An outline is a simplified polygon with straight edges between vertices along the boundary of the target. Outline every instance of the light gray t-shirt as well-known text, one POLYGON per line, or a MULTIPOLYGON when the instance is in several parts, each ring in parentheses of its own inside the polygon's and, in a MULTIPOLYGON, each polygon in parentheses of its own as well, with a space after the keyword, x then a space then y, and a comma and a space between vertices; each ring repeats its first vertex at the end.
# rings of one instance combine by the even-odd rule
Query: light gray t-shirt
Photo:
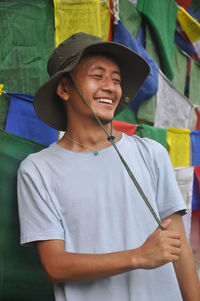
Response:
MULTIPOLYGON (((156 228, 157 224, 127 173, 116 152, 112 146, 102 150, 96 156, 92 153, 77 153, 66 150, 55 143, 36 154, 32 154, 22 162, 18 174, 18 195, 21 235, 21 243, 25 244, 40 240, 61 239, 65 241, 65 251, 83 253, 104 253, 137 248, 142 245, 147 238, 156 228)), ((56 298, 57 301, 147 301, 163 301, 182 300, 173 268, 173 264, 169 263, 161 267, 150 270, 139 269, 126 273, 100 280, 82 283, 58 283, 54 285, 56 298)), ((158 143, 152 140, 135 136, 130 137, 123 134, 122 138, 117 144, 119 150, 128 164, 155 211, 161 219, 166 217, 177 211, 185 210, 185 205, 178 187, 167 151, 158 143)))

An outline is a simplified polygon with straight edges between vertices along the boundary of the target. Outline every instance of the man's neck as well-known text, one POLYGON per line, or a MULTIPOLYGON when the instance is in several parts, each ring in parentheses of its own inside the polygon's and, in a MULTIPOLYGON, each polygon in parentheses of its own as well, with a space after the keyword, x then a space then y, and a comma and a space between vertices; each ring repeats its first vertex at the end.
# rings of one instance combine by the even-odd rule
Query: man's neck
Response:
MULTIPOLYGON (((58 143, 61 147, 77 152, 89 152, 102 149, 107 147, 111 145, 111 144, 107 139, 107 135, 99 125, 95 126, 97 127, 90 128, 92 127, 88 128, 86 125, 78 126, 74 126, 72 127, 68 124, 66 132, 62 138, 62 139, 58 141, 58 143)), ((114 130, 111 133, 111 123, 105 125, 106 131, 107 131, 109 135, 115 136, 115 142, 119 141, 121 138, 121 133, 114 130)))

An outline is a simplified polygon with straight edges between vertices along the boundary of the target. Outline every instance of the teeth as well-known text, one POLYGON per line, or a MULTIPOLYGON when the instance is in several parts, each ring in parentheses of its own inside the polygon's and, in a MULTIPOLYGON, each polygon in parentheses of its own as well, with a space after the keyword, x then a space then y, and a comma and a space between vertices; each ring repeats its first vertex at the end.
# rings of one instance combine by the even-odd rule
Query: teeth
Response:
POLYGON ((102 98, 97 100, 99 101, 97 102, 102 102, 112 104, 112 100, 110 99, 106 99, 102 98))

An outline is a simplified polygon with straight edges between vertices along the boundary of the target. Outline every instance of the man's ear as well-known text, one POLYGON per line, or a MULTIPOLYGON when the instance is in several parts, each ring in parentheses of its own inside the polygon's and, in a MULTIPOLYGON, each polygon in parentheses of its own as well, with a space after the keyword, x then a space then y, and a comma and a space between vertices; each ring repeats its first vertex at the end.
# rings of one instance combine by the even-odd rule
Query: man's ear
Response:
POLYGON ((68 85, 67 79, 63 78, 61 78, 58 83, 56 91, 57 95, 65 101, 69 100, 69 96, 68 87, 67 83, 68 85))

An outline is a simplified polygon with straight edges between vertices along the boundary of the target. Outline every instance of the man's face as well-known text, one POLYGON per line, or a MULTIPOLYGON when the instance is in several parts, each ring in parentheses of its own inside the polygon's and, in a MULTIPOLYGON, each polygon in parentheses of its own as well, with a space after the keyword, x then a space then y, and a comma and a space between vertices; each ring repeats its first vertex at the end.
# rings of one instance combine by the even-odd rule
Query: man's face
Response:
MULTIPOLYGON (((108 123, 113 119, 115 110, 120 100, 122 94, 121 85, 121 80, 119 67, 115 61, 107 57, 100 55, 91 55, 93 56, 88 56, 81 60, 73 72, 74 78, 80 90, 87 101, 95 113, 100 119, 104 123, 108 123)), ((68 85, 69 99, 67 103, 67 109, 70 115, 75 114, 81 118, 86 121, 87 118, 93 118, 92 114, 87 106, 83 101, 73 85, 73 84, 68 85)))

